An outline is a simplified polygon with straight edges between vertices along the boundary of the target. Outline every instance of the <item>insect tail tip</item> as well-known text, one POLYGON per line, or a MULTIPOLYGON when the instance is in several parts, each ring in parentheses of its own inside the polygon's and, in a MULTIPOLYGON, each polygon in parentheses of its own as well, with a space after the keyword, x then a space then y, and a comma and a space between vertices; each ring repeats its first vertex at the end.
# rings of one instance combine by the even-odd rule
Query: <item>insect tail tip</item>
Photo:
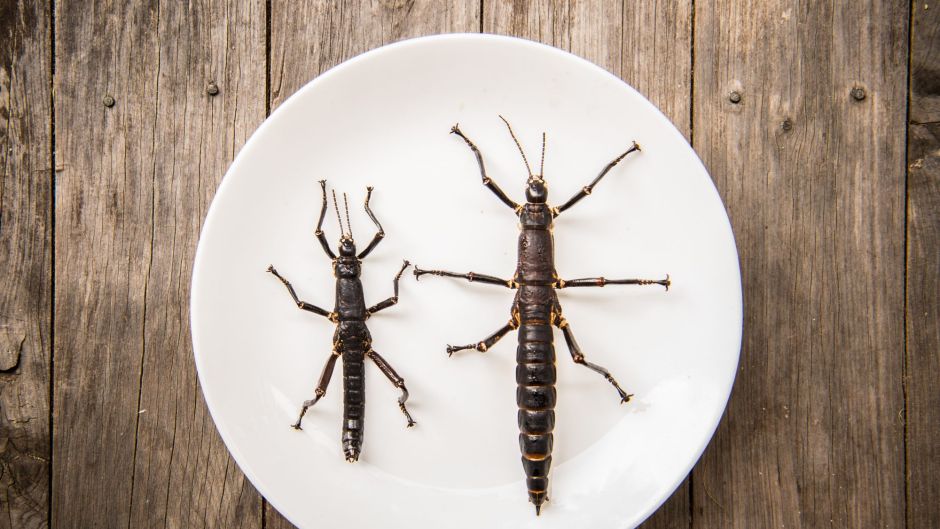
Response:
POLYGON ((535 507, 536 515, 539 516, 540 516, 541 505, 540 504, 536 504, 535 507))

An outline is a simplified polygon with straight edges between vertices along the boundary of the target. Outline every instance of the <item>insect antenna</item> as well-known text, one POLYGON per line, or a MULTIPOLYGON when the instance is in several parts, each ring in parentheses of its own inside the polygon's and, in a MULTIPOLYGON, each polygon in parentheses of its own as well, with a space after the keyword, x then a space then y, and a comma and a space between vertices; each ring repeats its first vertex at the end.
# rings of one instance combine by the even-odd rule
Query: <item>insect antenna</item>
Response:
POLYGON ((340 211, 338 207, 338 203, 335 191, 335 190, 331 190, 334 204, 334 208, 336 212, 339 225, 341 234, 341 236, 345 236, 345 230, 343 226, 341 218, 340 211))
POLYGON ((528 173, 531 178, 532 172, 527 160, 526 156, 523 150, 519 141, 513 131, 508 121, 501 115, 499 117, 506 125, 513 139, 516 144, 519 151, 527 168, 528 173))
POLYGON ((547 133, 543 132, 542 145, 542 149, 540 166, 540 170, 539 177, 544 180, 544 164, 546 145, 546 134, 547 133))
POLYGON ((349 231, 349 236, 351 240, 353 237, 350 219, 349 215, 348 200, 347 195, 344 191, 343 195, 344 199, 344 206, 347 226, 349 231))

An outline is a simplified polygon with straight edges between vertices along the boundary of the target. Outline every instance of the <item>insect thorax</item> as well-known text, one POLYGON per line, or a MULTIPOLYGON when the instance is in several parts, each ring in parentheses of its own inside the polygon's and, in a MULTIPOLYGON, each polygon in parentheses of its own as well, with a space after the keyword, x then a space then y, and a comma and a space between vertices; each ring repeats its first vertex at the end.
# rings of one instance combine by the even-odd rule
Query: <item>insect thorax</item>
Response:
POLYGON ((522 229, 548 230, 552 228, 553 223, 553 219, 551 211, 547 204, 543 203, 534 203, 530 202, 523 205, 519 214, 520 220, 520 224, 522 229))

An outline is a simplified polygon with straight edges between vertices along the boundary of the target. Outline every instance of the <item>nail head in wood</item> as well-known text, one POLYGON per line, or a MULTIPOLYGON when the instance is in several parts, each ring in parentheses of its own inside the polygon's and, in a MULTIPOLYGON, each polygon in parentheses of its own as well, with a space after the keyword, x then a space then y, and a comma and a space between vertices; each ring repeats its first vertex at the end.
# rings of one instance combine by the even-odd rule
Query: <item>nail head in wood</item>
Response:
POLYGON ((211 81, 207 84, 206 91, 210 96, 215 96, 219 94, 220 90, 218 86, 214 81, 211 81))
POLYGON ((741 102, 742 98, 741 94, 737 91, 732 91, 729 95, 729 101, 734 104, 737 104, 741 102))
POLYGON ((788 118, 787 118, 782 122, 781 127, 783 131, 788 132, 792 130, 793 126, 792 121, 788 118))
POLYGON ((853 87, 850 93, 853 99, 857 101, 863 101, 867 96, 865 89, 861 87, 853 87))
POLYGON ((109 95, 105 95, 102 99, 102 104, 107 107, 110 108, 114 106, 116 102, 113 96, 109 95))

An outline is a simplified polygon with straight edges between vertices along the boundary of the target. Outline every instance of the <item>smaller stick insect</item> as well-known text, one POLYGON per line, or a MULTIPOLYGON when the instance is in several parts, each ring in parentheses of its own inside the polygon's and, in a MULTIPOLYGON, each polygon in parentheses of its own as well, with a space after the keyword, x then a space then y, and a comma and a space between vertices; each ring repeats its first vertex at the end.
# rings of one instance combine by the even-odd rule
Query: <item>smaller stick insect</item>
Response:
POLYGON ((349 218, 348 201, 344 192, 347 233, 343 227, 334 190, 333 199, 341 232, 338 256, 331 249, 322 228, 328 205, 325 180, 321 180, 322 207, 315 234, 328 257, 332 260, 333 273, 336 278, 335 306, 332 312, 299 299, 290 282, 278 273, 272 264, 267 270, 283 283, 298 308, 323 316, 336 324, 332 352, 323 369, 313 399, 304 401, 297 421, 291 426, 299 431, 305 412, 325 395, 338 358, 343 358, 344 408, 342 441, 345 457, 350 462, 357 461, 362 448, 365 399, 364 366, 365 357, 371 359, 387 378, 402 392, 397 404, 407 420, 407 428, 416 425, 405 404, 409 396, 404 380, 379 353, 372 348, 372 338, 364 321, 373 314, 398 303, 400 277, 411 263, 405 261, 393 280, 394 295, 366 309, 360 277, 362 260, 385 238, 385 232, 368 205, 374 188, 368 186, 365 202, 365 211, 378 230, 367 247, 357 255, 349 218))

